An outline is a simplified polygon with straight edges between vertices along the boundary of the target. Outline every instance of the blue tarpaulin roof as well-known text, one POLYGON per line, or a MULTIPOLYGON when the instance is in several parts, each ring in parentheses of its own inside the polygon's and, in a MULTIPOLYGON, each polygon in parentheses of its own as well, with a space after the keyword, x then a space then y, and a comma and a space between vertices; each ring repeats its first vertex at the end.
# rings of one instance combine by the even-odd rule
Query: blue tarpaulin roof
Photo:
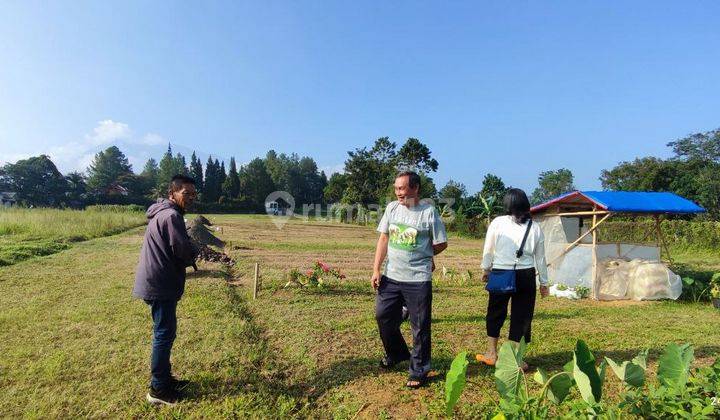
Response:
POLYGON ((691 201, 673 193, 667 192, 617 191, 575 191, 561 196, 532 208, 531 212, 540 212, 555 204, 570 203, 580 203, 584 202, 595 205, 601 209, 613 212, 664 214, 691 214, 705 212, 705 209, 691 201))

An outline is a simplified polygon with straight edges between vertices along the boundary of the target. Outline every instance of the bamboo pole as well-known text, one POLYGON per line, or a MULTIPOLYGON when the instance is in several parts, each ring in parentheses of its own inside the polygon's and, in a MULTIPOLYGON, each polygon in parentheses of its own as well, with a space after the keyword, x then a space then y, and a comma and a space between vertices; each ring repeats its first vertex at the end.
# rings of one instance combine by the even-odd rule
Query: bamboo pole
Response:
MULTIPOLYGON (((593 293, 593 298, 597 300, 598 298, 597 275, 597 228, 598 224, 597 219, 597 214, 593 214, 592 239, 592 277, 591 281, 593 293)), ((593 209, 596 210, 596 208, 593 209)))
POLYGON ((674 263, 670 254, 669 248, 666 242, 662 233, 661 223, 659 214, 654 216, 656 224, 657 244, 660 250, 660 259, 662 262, 662 251, 664 247, 669 264, 674 263))
POLYGON ((253 294, 253 299, 254 301, 257 297, 259 282, 258 284, 259 276, 259 263, 256 262, 254 266, 254 273, 253 294))
POLYGON ((610 213, 609 211, 603 211, 605 210, 598 211, 592 210, 594 211, 587 211, 569 212, 565 212, 553 214, 553 215, 558 216, 571 216, 598 215, 602 215, 610 213))
POLYGON ((551 261, 547 265, 549 266, 576 246, 588 235, 594 232, 597 227, 610 217, 613 213, 609 213, 606 215, 586 232, 578 238, 565 249, 561 254, 557 256, 551 261))

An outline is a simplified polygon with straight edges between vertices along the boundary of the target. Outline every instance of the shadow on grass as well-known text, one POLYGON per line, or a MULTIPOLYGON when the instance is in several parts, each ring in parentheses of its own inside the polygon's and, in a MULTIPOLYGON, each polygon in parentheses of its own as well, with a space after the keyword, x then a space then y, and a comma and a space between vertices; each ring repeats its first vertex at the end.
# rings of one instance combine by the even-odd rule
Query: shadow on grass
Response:
MULTIPOLYGON (((453 315, 440 318, 434 318, 432 323, 446 323, 450 324, 473 323, 481 323, 485 322, 486 318, 483 314, 478 314, 476 315, 453 315)), ((572 312, 563 313, 551 312, 536 312, 533 318, 534 320, 542 319, 553 320, 562 319, 571 319, 580 316, 579 314, 572 312)), ((509 326, 509 312, 508 314, 508 318, 505 323, 509 326)))
POLYGON ((191 270, 188 271, 186 277, 187 280, 202 278, 221 279, 226 279, 227 275, 224 271, 216 269, 199 268, 197 271, 191 270))

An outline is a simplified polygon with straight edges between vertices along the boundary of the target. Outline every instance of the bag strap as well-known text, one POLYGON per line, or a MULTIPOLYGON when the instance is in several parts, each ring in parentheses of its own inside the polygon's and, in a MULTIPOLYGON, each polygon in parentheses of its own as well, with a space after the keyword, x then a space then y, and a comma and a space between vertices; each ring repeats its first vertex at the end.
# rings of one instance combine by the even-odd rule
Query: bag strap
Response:
POLYGON ((516 258, 520 259, 521 255, 522 257, 524 252, 524 247, 532 225, 532 219, 530 219, 529 218, 527 227, 525 232, 520 246, 517 252, 516 253, 516 258))

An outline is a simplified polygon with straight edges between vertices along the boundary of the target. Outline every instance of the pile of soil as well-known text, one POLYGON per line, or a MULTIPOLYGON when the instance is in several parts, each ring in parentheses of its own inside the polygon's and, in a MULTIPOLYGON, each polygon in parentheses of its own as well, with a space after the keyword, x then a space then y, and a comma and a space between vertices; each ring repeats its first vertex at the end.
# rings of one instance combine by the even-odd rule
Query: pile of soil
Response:
POLYGON ((211 246, 223 249, 225 242, 216 237, 207 226, 212 226, 212 224, 206 217, 199 215, 189 223, 188 234, 191 239, 198 247, 200 251, 196 260, 220 263, 230 267, 235 265, 235 260, 223 252, 214 250, 211 246))
POLYGON ((236 261, 223 252, 219 252, 207 246, 202 246, 198 255, 197 259, 210 262, 215 262, 231 267, 235 265, 236 261))
POLYGON ((194 242, 202 246, 214 246, 220 248, 224 247, 225 243, 214 235, 201 219, 208 220, 203 217, 199 216, 189 223, 188 234, 194 242))
POLYGON ((193 222, 198 223, 200 223, 207 226, 212 226, 213 224, 205 217, 201 215, 200 215, 193 219, 193 222))

